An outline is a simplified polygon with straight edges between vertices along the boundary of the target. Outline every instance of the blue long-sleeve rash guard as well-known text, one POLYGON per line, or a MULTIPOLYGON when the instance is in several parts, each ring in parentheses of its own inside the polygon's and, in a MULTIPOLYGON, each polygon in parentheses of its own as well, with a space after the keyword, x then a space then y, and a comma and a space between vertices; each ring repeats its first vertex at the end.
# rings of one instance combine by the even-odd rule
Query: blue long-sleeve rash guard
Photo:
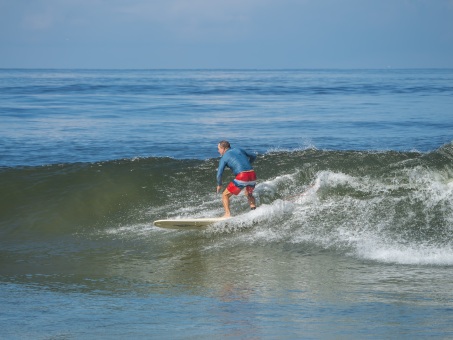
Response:
POLYGON ((232 149, 228 149, 221 158, 219 164, 217 175, 217 184, 222 186, 222 177, 224 169, 228 166, 233 172, 235 176, 241 172, 246 171, 253 170, 251 165, 255 160, 257 156, 244 150, 240 148, 236 148, 232 149))

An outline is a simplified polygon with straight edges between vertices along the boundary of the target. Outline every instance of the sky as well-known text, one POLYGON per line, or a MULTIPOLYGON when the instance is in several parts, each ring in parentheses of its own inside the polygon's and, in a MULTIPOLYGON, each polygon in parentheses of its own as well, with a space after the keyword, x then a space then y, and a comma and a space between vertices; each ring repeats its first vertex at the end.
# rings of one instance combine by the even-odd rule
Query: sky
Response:
POLYGON ((0 68, 100 68, 123 69, 299 69, 324 68, 453 68, 453 0, 0 0, 0 68))

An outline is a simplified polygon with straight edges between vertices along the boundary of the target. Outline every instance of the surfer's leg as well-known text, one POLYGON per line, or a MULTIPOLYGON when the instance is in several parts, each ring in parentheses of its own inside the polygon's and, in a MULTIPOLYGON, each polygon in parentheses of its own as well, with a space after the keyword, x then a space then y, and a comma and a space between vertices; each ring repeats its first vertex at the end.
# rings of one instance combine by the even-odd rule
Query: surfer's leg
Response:
POLYGON ((253 195, 254 187, 247 186, 245 192, 245 194, 246 196, 251 209, 252 210, 256 209, 256 203, 255 199, 253 195))
POLYGON ((231 216, 230 209, 230 202, 229 200, 232 195, 233 194, 229 192, 228 189, 225 189, 222 195, 222 202, 224 207, 225 213, 224 217, 229 217, 231 216))

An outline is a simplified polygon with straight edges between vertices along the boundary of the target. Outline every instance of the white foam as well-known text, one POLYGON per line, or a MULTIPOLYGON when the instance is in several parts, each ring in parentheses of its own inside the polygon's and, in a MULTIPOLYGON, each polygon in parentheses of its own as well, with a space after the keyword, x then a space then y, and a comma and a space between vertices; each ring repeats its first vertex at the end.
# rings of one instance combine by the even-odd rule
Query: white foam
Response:
POLYGON ((394 263, 410 265, 442 265, 449 266, 453 265, 453 250, 450 246, 440 247, 418 244, 413 244, 409 246, 386 244, 381 245, 377 244, 369 244, 367 243, 357 249, 357 253, 361 258, 387 263, 394 263))
POLYGON ((139 223, 137 224, 123 225, 112 227, 96 232, 96 234, 100 235, 104 235, 115 236, 119 238, 134 238, 138 237, 149 236, 150 232, 154 232, 159 229, 155 227, 150 223, 139 223))
POLYGON ((343 252, 363 259, 389 263, 431 265, 453 265, 453 245, 448 236, 453 225, 453 191, 449 181, 438 174, 422 168, 408 170, 406 178, 400 174, 397 179, 359 177, 328 171, 318 173, 312 190, 294 201, 296 205, 292 222, 299 227, 290 234, 290 242, 295 244, 309 242, 327 249, 343 252), (436 236, 428 237, 431 229, 435 232, 444 233, 445 242, 439 245, 436 236), (337 194, 335 187, 347 188, 347 193, 337 194), (423 243, 416 240, 416 234, 425 235, 423 243), (435 228, 433 223, 439 223, 438 216, 443 224, 435 228), (427 220, 420 224, 420 216, 427 220), (421 230, 413 229, 418 225, 421 230), (327 194, 319 195, 324 190, 327 194))
POLYGON ((317 148, 313 143, 312 141, 307 139, 307 140, 302 141, 297 147, 293 148, 286 148, 279 146, 275 146, 268 149, 266 153, 270 153, 289 152, 294 152, 310 150, 317 150, 317 148))
POLYGON ((270 204, 264 204, 260 206, 255 210, 231 218, 224 222, 218 223, 206 229, 205 234, 216 234, 223 233, 231 234, 231 238, 218 240, 215 244, 210 245, 205 249, 220 248, 228 245, 242 243, 250 244, 263 242, 264 244, 285 238, 287 234, 282 224, 289 219, 295 206, 292 203, 281 200, 277 200, 270 204), (241 233, 241 231, 250 231, 246 233, 241 233))

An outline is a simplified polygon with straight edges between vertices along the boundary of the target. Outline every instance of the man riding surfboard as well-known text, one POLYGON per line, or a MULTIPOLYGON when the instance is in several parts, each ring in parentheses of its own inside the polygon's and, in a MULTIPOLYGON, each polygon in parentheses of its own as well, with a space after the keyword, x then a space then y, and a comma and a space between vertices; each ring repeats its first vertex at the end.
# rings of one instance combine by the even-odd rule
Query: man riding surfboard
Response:
POLYGON ((234 180, 228 184, 222 195, 222 200, 225 212, 224 217, 231 217, 229 200, 232 195, 237 195, 245 188, 245 192, 249 205, 252 210, 256 208, 256 202, 253 193, 256 183, 256 174, 251 164, 255 161, 256 155, 248 152, 240 148, 231 148, 230 143, 224 140, 218 143, 218 153, 222 156, 219 162, 219 166, 217 172, 217 194, 222 190, 222 177, 225 167, 229 167, 233 172, 235 176, 234 180))

